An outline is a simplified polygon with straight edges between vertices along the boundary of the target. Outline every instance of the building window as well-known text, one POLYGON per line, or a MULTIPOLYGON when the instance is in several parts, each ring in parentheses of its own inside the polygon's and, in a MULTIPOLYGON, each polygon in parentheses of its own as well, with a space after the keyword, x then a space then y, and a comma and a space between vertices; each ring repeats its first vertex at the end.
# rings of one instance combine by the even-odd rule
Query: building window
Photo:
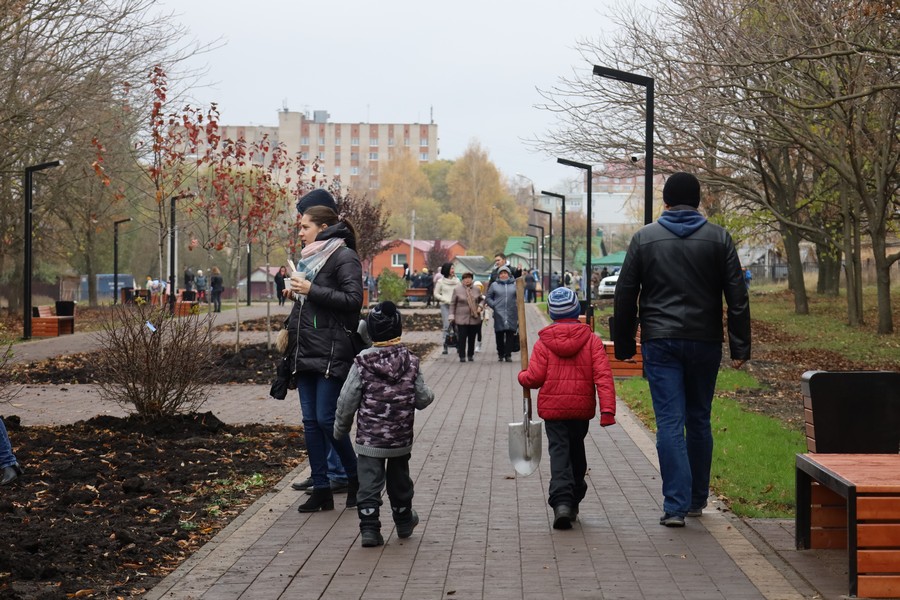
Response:
POLYGON ((391 267, 402 267, 408 263, 407 257, 407 253, 396 253, 391 255, 391 267))
POLYGON ((370 141, 369 145, 372 146, 378 146, 378 138, 376 137, 370 137, 370 141))
POLYGON ((427 161, 429 160, 429 156, 427 152, 424 152, 420 153, 420 160, 423 161, 427 161))
POLYGON ((359 168, 356 166, 351 166, 351 175, 358 175, 359 173, 359 168))
POLYGON ((334 174, 335 176, 339 176, 341 172, 341 167, 339 166, 335 166, 334 169, 334 174))
POLYGON ((341 138, 336 136, 334 144, 336 146, 340 146, 341 144, 341 138))
POLYGON ((340 150, 336 150, 334 154, 334 157, 335 161, 340 161, 341 155, 341 154, 340 150))
POLYGON ((410 145, 410 139, 407 137, 405 137, 404 140, 404 146, 409 147, 410 145))
POLYGON ((427 147, 428 145, 428 139, 426 138, 421 138, 420 141, 420 147, 427 147))
POLYGON ((351 140, 351 145, 354 146, 358 146, 359 144, 359 138, 357 137, 352 137, 351 140))
POLYGON ((300 154, 301 161, 302 160, 307 160, 309 159, 309 155, 308 151, 302 151, 300 154))
POLYGON ((358 161, 359 159, 359 153, 357 152, 351 152, 350 157, 352 162, 353 161, 358 161))
POLYGON ((391 137, 390 139, 389 137, 388 144, 389 146, 393 146, 395 145, 395 141, 393 137, 391 137))
POLYGON ((324 146, 325 144, 325 137, 320 136, 318 139, 318 144, 324 146))
POLYGON ((320 160, 324 160, 325 158, 325 153, 324 151, 320 151, 317 155, 320 160))
POLYGON ((370 152, 369 155, 369 160, 378 160, 378 153, 376 152, 370 152))
POLYGON ((308 145, 309 143, 309 137, 307 136, 302 136, 300 140, 301 145, 308 145))

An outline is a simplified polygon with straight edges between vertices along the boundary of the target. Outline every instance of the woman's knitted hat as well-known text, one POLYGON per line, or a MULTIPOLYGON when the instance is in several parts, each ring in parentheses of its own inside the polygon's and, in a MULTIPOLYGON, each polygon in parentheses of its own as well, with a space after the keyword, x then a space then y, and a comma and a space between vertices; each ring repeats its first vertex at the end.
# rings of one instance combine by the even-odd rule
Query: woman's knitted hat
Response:
POLYGON ((389 301, 384 301, 375 306, 368 314, 366 319, 366 323, 369 335, 373 342, 382 342, 401 337, 402 333, 402 325, 401 316, 395 304, 389 301))
POLYGON ((338 208, 334 198, 327 190, 320 188, 316 188, 307 193, 300 198, 296 206, 298 213, 302 215, 310 208, 314 206, 323 206, 329 208, 338 214, 338 208))
POLYGON ((558 287, 549 294, 548 301, 548 309, 549 315, 553 320, 568 319, 577 319, 581 312, 581 306, 575 294, 571 289, 564 287, 558 287))

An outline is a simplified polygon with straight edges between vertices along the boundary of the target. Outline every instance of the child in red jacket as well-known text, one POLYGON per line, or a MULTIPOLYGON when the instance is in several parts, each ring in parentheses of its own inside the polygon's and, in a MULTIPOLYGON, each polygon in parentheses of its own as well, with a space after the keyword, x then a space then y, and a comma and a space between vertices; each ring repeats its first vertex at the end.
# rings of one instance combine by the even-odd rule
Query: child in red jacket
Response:
POLYGON ((601 339, 586 325, 579 322, 580 305, 574 292, 570 288, 558 287, 549 294, 549 314, 555 323, 539 331, 539 339, 534 345, 528 369, 518 374, 518 381, 524 387, 532 389, 540 388, 538 399, 538 414, 542 419, 547 433, 551 472, 548 501, 554 512, 553 528, 558 529, 570 529, 579 511, 579 504, 586 494, 585 476, 587 468, 584 442, 590 421, 595 415, 598 395, 601 415, 600 424, 604 427, 615 423, 615 391, 612 373, 601 339))

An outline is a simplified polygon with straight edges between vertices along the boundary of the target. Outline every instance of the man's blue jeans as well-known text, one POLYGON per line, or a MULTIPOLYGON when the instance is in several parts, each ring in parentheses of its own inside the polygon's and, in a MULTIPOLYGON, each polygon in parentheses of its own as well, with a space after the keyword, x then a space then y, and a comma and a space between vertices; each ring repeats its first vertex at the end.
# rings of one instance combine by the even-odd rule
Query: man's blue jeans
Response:
POLYGON ((356 456, 348 436, 337 441, 332 437, 337 399, 344 381, 333 377, 327 378, 320 374, 303 372, 297 375, 297 383, 300 400, 305 437, 314 488, 329 488, 327 456, 332 449, 336 452, 348 477, 357 477, 357 465, 356 456))
POLYGON ((11 466, 18 463, 12 451, 11 445, 5 425, 2 419, 0 419, 0 468, 11 466))
POLYGON ((710 416, 717 375, 722 356, 722 343, 678 339, 654 339, 641 341, 644 370, 648 380, 657 424, 657 448, 662 479, 663 507, 665 513, 683 516, 690 510, 705 506, 708 497, 713 445, 710 416))

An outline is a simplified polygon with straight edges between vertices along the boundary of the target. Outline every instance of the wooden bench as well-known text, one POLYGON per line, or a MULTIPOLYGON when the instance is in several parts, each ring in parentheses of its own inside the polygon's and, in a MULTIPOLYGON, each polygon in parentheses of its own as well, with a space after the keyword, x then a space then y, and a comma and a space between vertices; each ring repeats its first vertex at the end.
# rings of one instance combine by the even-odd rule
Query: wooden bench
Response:
POLYGON ((850 594, 874 598, 900 597, 900 453, 900 373, 883 371, 849 372, 810 371, 803 375, 801 387, 803 392, 808 454, 798 454, 796 458, 796 545, 798 549, 847 549, 850 594))
POLYGON ((408 305, 411 300, 425 302, 427 298, 428 292, 427 288, 407 288, 404 293, 405 300, 405 304, 408 305))
POLYGON ((642 360, 641 347, 639 343, 636 346, 636 352, 633 358, 629 361, 625 361, 616 359, 614 349, 614 343, 610 341, 604 341, 603 343, 614 377, 643 377, 643 365, 642 360))
POLYGON ((38 314, 32 317, 32 336, 37 337, 55 337, 66 334, 74 334, 74 316, 57 316, 53 314, 51 307, 47 306, 36 306, 33 311, 38 314))

